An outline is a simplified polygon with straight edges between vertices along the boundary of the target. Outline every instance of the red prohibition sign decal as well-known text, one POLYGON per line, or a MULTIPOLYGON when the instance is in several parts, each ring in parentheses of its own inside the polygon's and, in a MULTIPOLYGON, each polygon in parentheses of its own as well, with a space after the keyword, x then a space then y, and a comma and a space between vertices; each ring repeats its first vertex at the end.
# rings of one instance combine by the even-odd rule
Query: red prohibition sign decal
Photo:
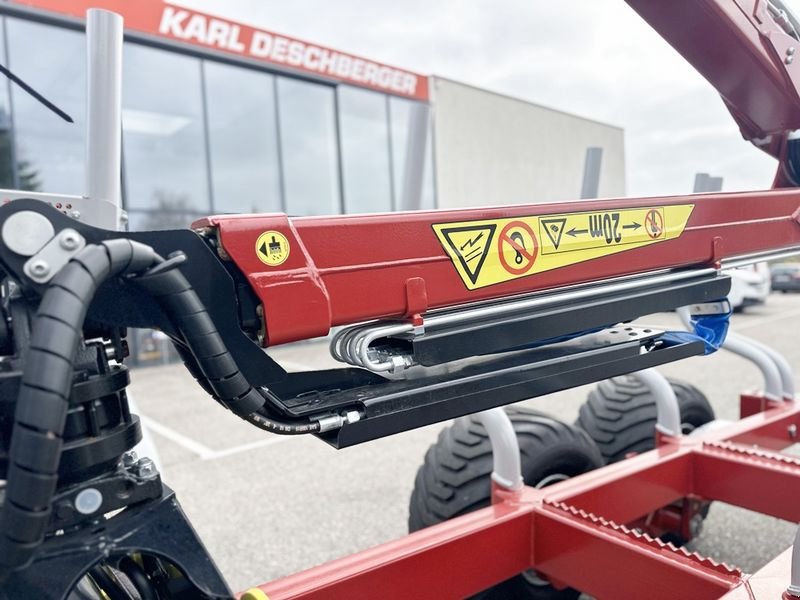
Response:
POLYGON ((523 275, 531 269, 537 257, 539 248, 538 241, 531 227, 522 221, 512 221, 505 226, 498 237, 498 253, 501 264, 506 271, 514 275, 523 275))
POLYGON ((656 209, 652 209, 647 214, 645 220, 645 229, 649 237, 653 239, 661 238, 664 233, 664 221, 663 216, 660 211, 656 209))

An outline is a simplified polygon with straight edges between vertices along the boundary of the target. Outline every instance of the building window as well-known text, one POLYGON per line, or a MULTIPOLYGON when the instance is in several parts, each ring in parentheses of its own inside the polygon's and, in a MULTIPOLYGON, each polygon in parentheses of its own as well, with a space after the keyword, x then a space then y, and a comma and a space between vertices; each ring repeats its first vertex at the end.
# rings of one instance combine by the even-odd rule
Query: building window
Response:
POLYGON ((435 189, 433 167, 433 151, 431 137, 430 108, 427 104, 390 96, 389 106, 393 164, 393 175, 395 202, 395 210, 404 210, 430 209, 435 207, 435 189))
MULTIPOLYGON (((17 187, 15 179, 14 150, 14 143, 9 93, 10 81, 6 80, 0 83, 0 188, 13 188, 17 187)), ((4 65, 8 64, 6 53, 5 30, 4 19, 0 19, 0 60, 4 65)), ((35 174, 28 172, 26 182, 29 186, 35 183, 35 174)))
POLYGON ((132 229, 166 229, 187 227, 196 216, 211 212, 207 163, 200 66, 199 59, 127 43, 124 48, 123 93, 123 149, 125 164, 126 208, 130 211, 132 229))
POLYGON ((342 85, 338 89, 338 99, 345 212, 354 213, 392 211, 392 194, 388 120, 387 95, 342 85))
POLYGON ((242 68, 206 61, 204 67, 207 113, 211 159, 212 184, 215 213, 228 213, 282 212, 280 172, 277 142, 276 110, 274 95, 274 76, 242 68))
POLYGON ((82 194, 84 190, 86 83, 86 52, 84 35, 77 32, 12 18, 7 18, 7 30, 9 51, 8 64, 12 71, 73 118, 75 123, 68 123, 17 86, 11 85, 14 114, 18 184, 21 189, 66 194, 82 194))
POLYGON ((281 144, 286 212, 293 216, 332 214, 341 212, 339 184, 339 170, 334 87, 281 77, 277 78, 280 142, 281 144))

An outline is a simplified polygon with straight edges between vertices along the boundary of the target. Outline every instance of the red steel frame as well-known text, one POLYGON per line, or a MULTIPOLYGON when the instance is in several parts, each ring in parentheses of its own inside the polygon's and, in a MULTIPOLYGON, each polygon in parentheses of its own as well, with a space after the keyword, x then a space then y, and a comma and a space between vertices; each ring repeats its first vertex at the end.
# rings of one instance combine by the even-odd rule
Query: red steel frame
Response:
POLYGON ((790 579, 787 567, 777 581, 761 581, 760 596, 753 595, 758 576, 746 576, 739 570, 675 547, 625 526, 687 495, 720 501, 794 522, 800 522, 800 460, 778 452, 795 443, 800 421, 800 403, 763 401, 764 409, 722 429, 712 430, 700 437, 660 438, 657 449, 543 489, 526 487, 517 493, 494 487, 492 506, 351 556, 262 585, 259 589, 271 600, 294 599, 311 600, 395 598, 436 599, 468 596, 532 567, 558 586, 572 586, 598 598, 633 599, 690 599, 745 598, 780 598, 790 579))

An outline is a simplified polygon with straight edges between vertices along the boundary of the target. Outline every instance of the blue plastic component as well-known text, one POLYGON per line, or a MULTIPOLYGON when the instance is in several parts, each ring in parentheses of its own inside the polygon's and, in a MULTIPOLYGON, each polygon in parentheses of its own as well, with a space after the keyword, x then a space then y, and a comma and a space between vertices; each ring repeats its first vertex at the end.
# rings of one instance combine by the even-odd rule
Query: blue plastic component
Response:
POLYGON ((729 322, 732 311, 726 299, 719 302, 725 303, 729 308, 728 312, 724 313, 709 315, 700 315, 691 317, 691 323, 695 332, 676 331, 667 333, 661 338, 667 341, 678 342, 682 342, 693 341, 698 339, 704 342, 705 349, 704 354, 707 355, 713 353, 719 349, 724 342, 729 328, 729 322))

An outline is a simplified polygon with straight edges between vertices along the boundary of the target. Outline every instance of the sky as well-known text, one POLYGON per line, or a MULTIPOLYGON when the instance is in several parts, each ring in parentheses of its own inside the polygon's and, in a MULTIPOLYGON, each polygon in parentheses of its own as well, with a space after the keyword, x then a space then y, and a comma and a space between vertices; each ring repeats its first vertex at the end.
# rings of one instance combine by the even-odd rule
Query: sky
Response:
MULTIPOLYGON (((723 177, 725 191, 768 189, 777 163, 744 140, 715 90, 622 0, 571 0, 565 3, 540 0, 397 0, 379 2, 363 0, 280 0, 181 0, 179 4, 422 73, 443 76, 625 128, 627 195, 637 196, 691 193, 695 173, 704 172, 723 177)), ((800 13, 800 0, 789 0, 796 12, 800 13)))

